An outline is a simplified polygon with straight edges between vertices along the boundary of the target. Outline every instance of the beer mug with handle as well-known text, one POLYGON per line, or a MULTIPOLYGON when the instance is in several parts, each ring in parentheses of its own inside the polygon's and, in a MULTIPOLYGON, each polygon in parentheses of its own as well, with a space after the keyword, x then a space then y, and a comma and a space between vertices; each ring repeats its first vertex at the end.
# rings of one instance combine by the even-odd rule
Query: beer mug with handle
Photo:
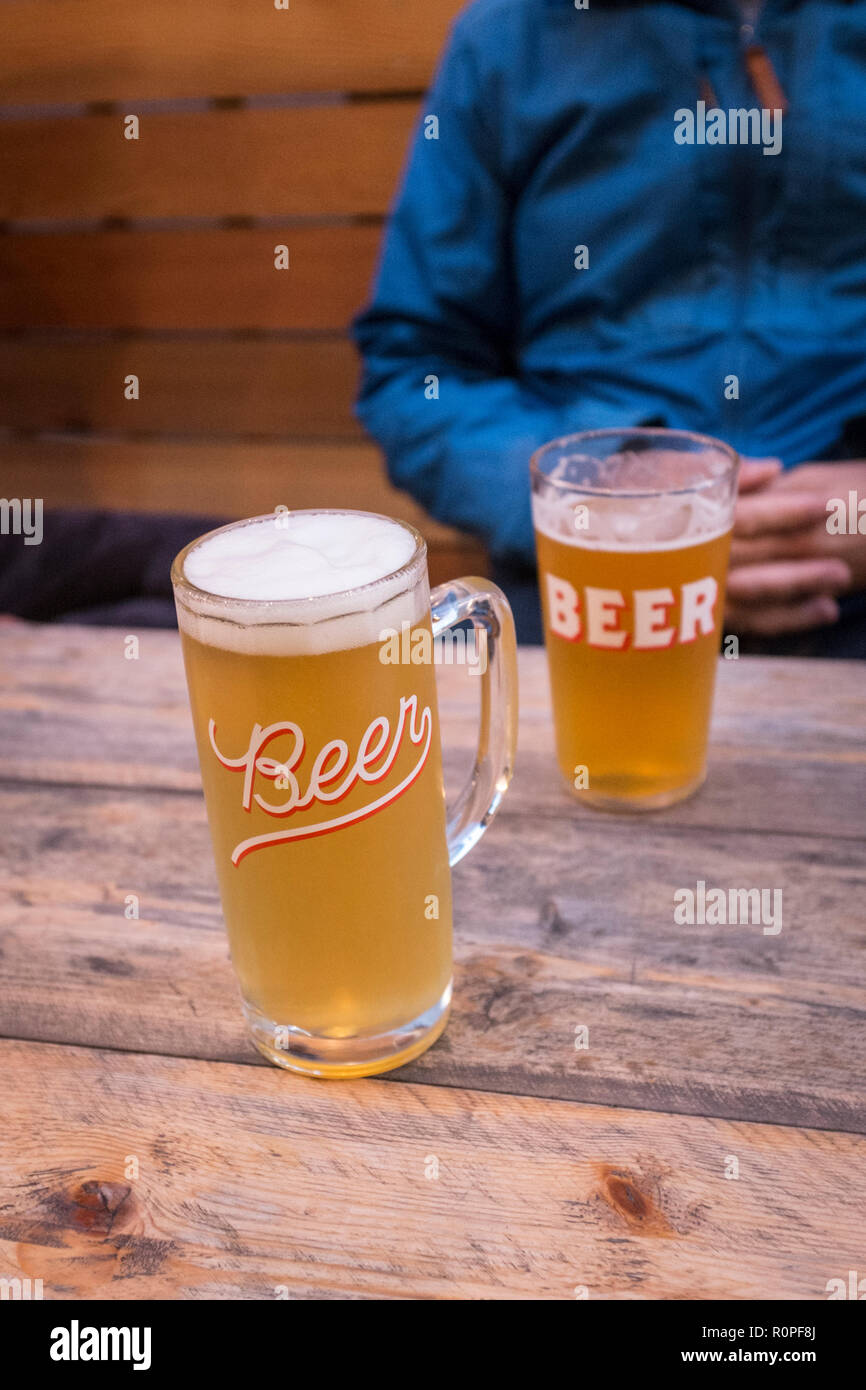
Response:
POLYGON ((738 457, 731 448, 711 438, 685 432, 638 428, 585 432, 553 441, 533 455, 532 500, 558 759, 567 786, 577 797, 598 808, 630 811, 665 807, 693 793, 704 781, 712 700, 720 644, 726 574, 737 491, 738 457))
POLYGON ((374 1074, 403 1064, 425 1051, 445 1027, 451 998, 452 920, 450 868, 474 845, 493 817, 512 776, 517 724, 516 648, 511 610, 499 589, 480 579, 461 579, 429 593, 425 543, 412 526, 382 516, 350 511, 281 512, 228 525, 195 541, 175 558, 172 575, 203 786, 230 948, 249 1028, 257 1048, 279 1066, 325 1078, 374 1074), (468 651, 480 692, 480 734, 470 779, 450 809, 445 805, 434 662, 449 634, 458 654, 468 651))

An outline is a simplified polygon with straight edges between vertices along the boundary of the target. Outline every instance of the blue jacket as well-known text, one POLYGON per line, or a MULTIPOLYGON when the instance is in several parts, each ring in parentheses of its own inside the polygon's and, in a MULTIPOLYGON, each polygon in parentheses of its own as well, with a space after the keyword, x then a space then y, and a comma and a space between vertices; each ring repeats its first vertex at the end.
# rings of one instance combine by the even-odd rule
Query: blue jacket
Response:
POLYGON ((866 0, 765 0, 753 37, 735 0, 667 0, 646 4, 596 0, 577 10, 573 0, 478 0, 458 17, 422 112, 390 223, 370 304, 353 327, 365 363, 358 414, 385 451, 392 481, 414 494, 438 519, 479 533, 498 557, 532 559, 527 460, 534 446, 579 429, 649 423, 708 432, 753 455, 780 455, 785 463, 866 454, 866 340, 866 0), (683 111, 761 107, 744 53, 750 42, 764 47, 788 103, 781 150, 773 156, 757 144, 679 143, 674 133, 683 111))

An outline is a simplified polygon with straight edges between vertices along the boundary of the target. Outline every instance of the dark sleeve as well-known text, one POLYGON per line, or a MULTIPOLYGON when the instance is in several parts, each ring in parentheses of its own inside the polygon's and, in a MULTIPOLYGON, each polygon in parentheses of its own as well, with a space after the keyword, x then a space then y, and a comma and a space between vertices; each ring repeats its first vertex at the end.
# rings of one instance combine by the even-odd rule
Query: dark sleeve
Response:
POLYGON ((45 511, 39 544, 26 544, 20 535, 0 535, 0 612, 36 621, 52 621, 64 616, 135 599, 171 600, 170 568, 173 558, 186 544, 223 521, 212 518, 138 514, 96 510, 45 511))

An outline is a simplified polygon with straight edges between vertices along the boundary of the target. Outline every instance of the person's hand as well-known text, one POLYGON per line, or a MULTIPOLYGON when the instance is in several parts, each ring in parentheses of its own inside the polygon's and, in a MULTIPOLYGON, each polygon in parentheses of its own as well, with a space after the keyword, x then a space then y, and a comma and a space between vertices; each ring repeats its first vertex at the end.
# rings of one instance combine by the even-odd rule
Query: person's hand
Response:
POLYGON ((866 581, 866 536, 835 536, 827 533, 827 499, 835 496, 847 497, 852 469, 859 469, 858 483, 866 482, 866 468, 861 464, 802 465, 783 474, 780 462, 774 459, 745 459, 742 465, 733 533, 727 595, 726 622, 734 631, 759 635, 773 635, 800 631, 835 622, 839 615, 837 596, 866 581))
MULTIPOLYGON (((841 560, 848 565, 851 575, 850 589, 855 590, 866 588, 866 535, 855 529, 838 534, 828 528, 828 502, 832 499, 841 499, 847 514, 849 493, 854 492, 858 498, 866 497, 866 459, 835 463, 804 463, 786 471, 776 481, 774 488, 780 495, 798 491, 807 491, 814 495, 820 495, 824 502, 824 520, 822 525, 815 529, 811 542, 814 553, 841 560)), ((866 516, 860 522, 866 528, 866 516)))

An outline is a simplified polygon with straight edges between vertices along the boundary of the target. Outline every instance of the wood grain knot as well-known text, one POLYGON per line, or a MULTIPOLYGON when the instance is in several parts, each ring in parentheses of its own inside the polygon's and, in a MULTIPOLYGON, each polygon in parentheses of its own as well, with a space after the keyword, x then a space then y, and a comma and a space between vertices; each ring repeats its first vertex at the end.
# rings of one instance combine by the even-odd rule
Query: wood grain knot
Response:
POLYGON ((538 926, 541 932, 546 936, 557 938, 565 937, 569 932, 571 925, 562 915, 555 899, 549 898, 543 904, 539 914, 538 926))
POLYGON ((627 1171, 603 1166, 601 1170, 601 1195, 610 1208, 625 1220, 630 1229, 645 1235, 670 1236, 676 1234, 656 1202, 639 1184, 639 1179, 627 1171))
POLYGON ((461 1023, 475 1031, 483 1033, 495 1028, 526 1027, 538 1017, 538 1001, 532 988, 523 983, 521 975, 531 977, 535 972, 534 962, 530 956, 516 957, 509 972, 503 971, 489 957, 478 955, 463 962, 458 968, 458 1011, 461 1023))
POLYGON ((109 1235, 122 1209, 125 1217, 130 1213, 128 1205, 131 1195, 131 1189, 129 1185, 95 1179, 91 1179, 77 1184, 61 1197, 60 1205, 65 1207, 69 1225, 89 1233, 109 1235))
POLYGON ((102 974, 126 977, 135 974, 134 968, 130 962, 125 960, 108 958, 94 955, 84 958, 84 963, 89 970, 102 974))

